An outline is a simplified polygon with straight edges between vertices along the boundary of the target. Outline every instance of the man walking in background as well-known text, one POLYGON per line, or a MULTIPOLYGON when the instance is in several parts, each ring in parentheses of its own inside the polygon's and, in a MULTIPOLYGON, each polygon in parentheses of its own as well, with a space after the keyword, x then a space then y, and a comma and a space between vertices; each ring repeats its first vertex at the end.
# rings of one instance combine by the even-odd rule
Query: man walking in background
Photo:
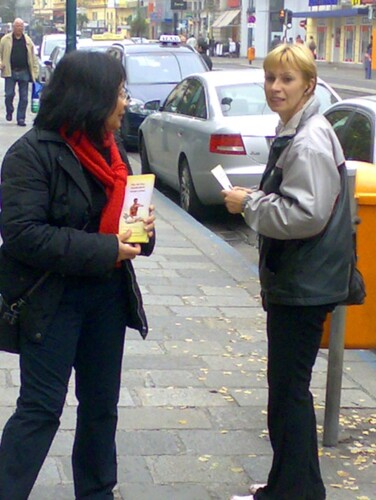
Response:
POLYGON ((15 94, 16 83, 18 84, 19 96, 19 101, 17 111, 17 124, 20 126, 26 126, 25 118, 28 101, 28 89, 29 81, 35 82, 38 74, 38 61, 34 49, 34 45, 30 37, 24 33, 24 23, 22 19, 16 18, 13 24, 13 31, 3 36, 0 43, 0 61, 1 75, 5 80, 5 95, 6 117, 6 121, 12 121, 14 109, 13 102, 15 94))
POLYGON ((203 38, 199 38, 197 44, 197 51, 200 53, 201 57, 204 61, 210 70, 212 70, 213 63, 210 57, 207 53, 209 47, 205 39, 203 38))

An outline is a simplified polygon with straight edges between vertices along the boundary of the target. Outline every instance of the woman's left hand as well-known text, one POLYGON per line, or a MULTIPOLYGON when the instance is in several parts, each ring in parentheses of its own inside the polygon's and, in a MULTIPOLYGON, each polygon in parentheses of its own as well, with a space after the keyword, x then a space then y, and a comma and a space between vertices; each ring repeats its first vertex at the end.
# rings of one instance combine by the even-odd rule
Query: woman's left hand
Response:
POLYGON ((231 190, 223 190, 222 192, 224 199, 225 204, 228 211, 233 214, 242 213, 242 209, 245 198, 249 195, 252 190, 244 188, 239 187, 235 187, 231 190))
POLYGON ((149 210, 149 215, 148 217, 144 219, 144 225, 145 229, 150 239, 153 235, 154 231, 154 226, 155 218, 154 211, 155 207, 152 205, 150 205, 149 210))

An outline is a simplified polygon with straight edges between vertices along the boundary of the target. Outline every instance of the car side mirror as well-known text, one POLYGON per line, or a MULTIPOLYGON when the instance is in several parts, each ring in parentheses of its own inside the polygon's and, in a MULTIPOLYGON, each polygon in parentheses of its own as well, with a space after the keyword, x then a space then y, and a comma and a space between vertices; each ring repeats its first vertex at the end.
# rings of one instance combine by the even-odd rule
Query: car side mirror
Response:
POLYGON ((149 101, 144 104, 144 109, 148 110, 149 111, 159 111, 161 107, 161 105, 160 100, 151 100, 153 101, 149 101))

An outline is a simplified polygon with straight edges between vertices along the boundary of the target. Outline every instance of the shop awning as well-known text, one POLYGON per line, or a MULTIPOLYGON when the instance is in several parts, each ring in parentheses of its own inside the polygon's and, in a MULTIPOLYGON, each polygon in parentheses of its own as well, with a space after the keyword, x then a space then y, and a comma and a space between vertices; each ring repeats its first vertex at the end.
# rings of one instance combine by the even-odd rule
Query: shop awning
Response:
POLYGON ((347 17, 358 16, 362 15, 363 16, 367 16, 369 11, 367 7, 360 7, 358 8, 349 8, 345 9, 325 10, 314 11, 298 12, 294 12, 293 15, 294 18, 328 18, 347 17))
POLYGON ((240 10, 235 9, 233 10, 229 10, 225 11, 216 19, 212 25, 212 28, 221 28, 229 26, 235 19, 240 13, 240 10))

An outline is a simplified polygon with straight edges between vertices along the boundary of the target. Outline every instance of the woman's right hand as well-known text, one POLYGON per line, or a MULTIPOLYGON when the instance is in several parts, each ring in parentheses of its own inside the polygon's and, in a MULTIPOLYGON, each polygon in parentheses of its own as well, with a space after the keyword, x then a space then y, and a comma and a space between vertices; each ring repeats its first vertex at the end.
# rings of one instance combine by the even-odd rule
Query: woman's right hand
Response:
POLYGON ((121 234, 117 234, 118 242, 118 255, 117 262, 129 259, 129 260, 133 259, 141 253, 141 244, 134 244, 126 243, 132 233, 131 229, 126 231, 126 232, 121 234))

